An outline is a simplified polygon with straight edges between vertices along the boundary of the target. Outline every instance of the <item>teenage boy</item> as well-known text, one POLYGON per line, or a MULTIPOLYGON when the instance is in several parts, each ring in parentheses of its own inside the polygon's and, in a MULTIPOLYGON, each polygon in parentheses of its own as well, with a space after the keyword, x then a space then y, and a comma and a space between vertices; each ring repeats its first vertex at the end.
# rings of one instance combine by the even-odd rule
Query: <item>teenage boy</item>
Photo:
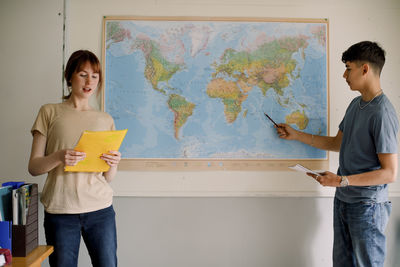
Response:
POLYGON ((376 42, 364 41, 353 45, 342 54, 342 60, 346 67, 343 75, 351 90, 357 91, 362 95, 353 99, 347 109, 336 136, 317 136, 298 131, 285 124, 281 124, 276 128, 280 138, 290 140, 296 140, 320 149, 339 152, 339 166, 337 174, 327 171, 318 175, 308 174, 322 185, 336 187, 334 203, 334 228, 333 267, 362 266, 383 266, 385 257, 386 245, 384 232, 391 212, 391 203, 388 198, 388 184, 396 180, 398 167, 397 144, 398 121, 395 110, 387 97, 383 92, 380 83, 380 76, 385 60, 385 52, 376 42))

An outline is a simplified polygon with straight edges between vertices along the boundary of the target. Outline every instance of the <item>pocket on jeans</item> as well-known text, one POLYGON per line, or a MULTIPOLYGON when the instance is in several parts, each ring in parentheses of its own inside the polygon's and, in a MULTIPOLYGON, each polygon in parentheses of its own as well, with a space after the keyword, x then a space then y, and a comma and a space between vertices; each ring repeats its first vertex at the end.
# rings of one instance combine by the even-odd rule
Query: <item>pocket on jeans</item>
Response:
POLYGON ((388 223, 392 208, 392 204, 391 201, 385 201, 387 202, 380 203, 381 208, 379 216, 381 217, 380 220, 380 227, 381 231, 384 231, 386 229, 387 223, 388 223))
POLYGON ((349 207, 349 213, 352 221, 357 223, 370 225, 371 224, 375 224, 375 213, 377 205, 378 204, 374 201, 362 201, 362 202, 351 204, 349 207))

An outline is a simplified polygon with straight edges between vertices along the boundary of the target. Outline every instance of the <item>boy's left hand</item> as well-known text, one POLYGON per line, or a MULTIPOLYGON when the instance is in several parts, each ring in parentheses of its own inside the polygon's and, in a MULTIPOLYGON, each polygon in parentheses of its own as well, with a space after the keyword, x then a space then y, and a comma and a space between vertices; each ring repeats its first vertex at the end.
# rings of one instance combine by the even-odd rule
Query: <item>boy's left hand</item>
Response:
POLYGON ((340 186, 341 177, 331 172, 327 171, 321 173, 318 176, 310 173, 307 173, 307 175, 313 178, 323 186, 337 187, 341 187, 340 186))

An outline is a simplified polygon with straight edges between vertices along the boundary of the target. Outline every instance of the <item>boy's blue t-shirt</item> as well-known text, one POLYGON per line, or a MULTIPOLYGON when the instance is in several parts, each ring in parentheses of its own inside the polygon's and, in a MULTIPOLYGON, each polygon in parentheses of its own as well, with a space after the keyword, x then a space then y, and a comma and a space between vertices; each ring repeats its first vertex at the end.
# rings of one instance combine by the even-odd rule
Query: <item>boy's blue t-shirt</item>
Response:
MULTIPOLYGON (((383 153, 397 153, 397 135, 399 124, 395 110, 386 95, 381 94, 369 103, 362 100, 361 96, 357 97, 351 102, 339 127, 343 134, 340 151, 338 175, 349 175, 367 172, 381 168, 379 160, 378 154, 383 153)), ((388 191, 387 184, 373 186, 358 186, 338 187, 336 190, 336 196, 339 200, 350 203, 372 200, 378 202, 383 202, 388 200, 388 191)))

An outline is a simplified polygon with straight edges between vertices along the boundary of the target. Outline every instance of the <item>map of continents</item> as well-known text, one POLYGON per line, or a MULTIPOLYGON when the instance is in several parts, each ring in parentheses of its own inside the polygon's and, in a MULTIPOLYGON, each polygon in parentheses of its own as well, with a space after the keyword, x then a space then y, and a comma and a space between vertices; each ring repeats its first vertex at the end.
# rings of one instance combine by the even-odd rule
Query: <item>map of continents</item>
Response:
POLYGON ((264 112, 278 122, 285 122, 305 132, 322 135, 327 134, 327 23, 277 22, 168 21, 124 20, 107 20, 105 37, 105 110, 114 118, 117 129, 129 128, 121 149, 124 158, 138 158, 277 159, 326 159, 326 152, 296 142, 279 139, 271 122, 264 116, 264 112))

